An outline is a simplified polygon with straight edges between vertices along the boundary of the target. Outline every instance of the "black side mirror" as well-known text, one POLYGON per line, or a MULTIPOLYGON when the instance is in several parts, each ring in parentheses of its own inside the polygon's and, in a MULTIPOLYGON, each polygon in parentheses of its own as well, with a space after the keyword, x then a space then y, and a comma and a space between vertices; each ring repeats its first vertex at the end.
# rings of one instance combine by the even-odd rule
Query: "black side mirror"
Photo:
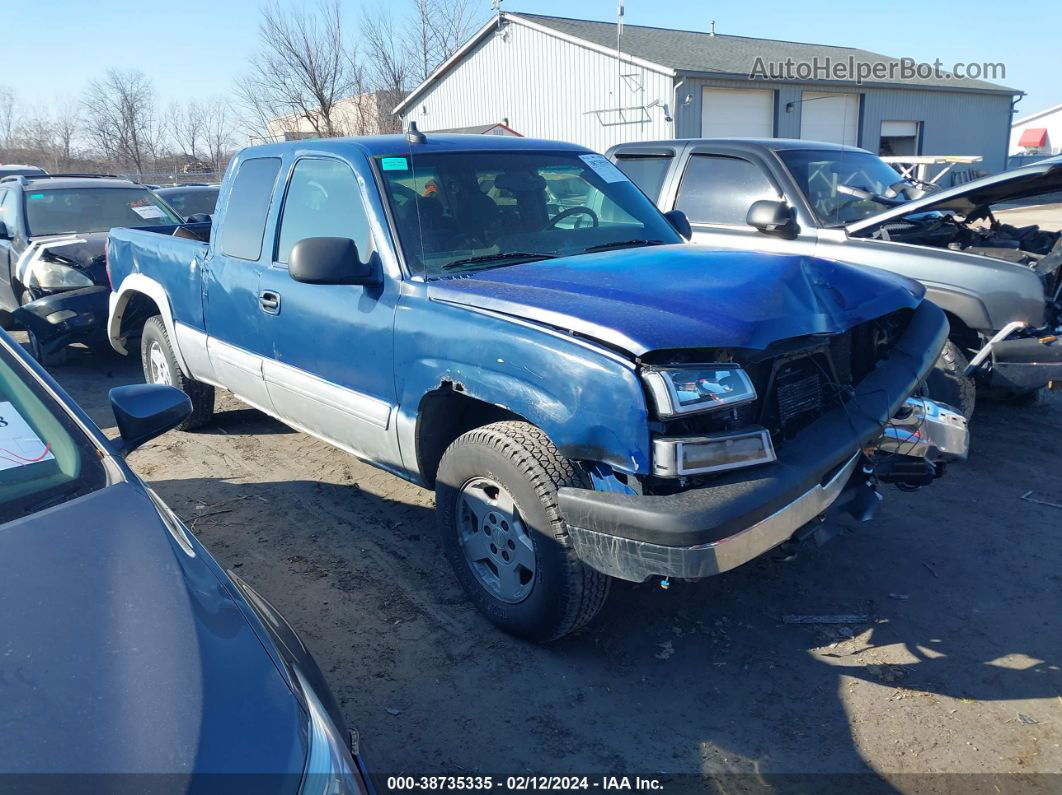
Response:
POLYGON ((126 454, 152 439, 174 428, 192 414, 191 401, 183 391, 171 386, 159 384, 136 384, 112 388, 108 395, 120 434, 117 445, 121 454, 126 454))
POLYGON ((350 238, 328 237, 314 237, 300 240, 293 247, 290 254, 288 267, 290 276, 296 281, 314 284, 328 284, 369 285, 379 283, 380 278, 371 262, 365 263, 360 260, 356 244, 350 238))
POLYGON ((747 224, 766 234, 773 234, 785 237, 795 236, 798 227, 792 209, 784 202, 773 200, 758 200, 751 205, 746 218, 747 224))
POLYGON ((4 222, 0 221, 0 240, 10 240, 11 236, 10 232, 4 222))
POLYGON ((689 220, 683 211, 679 210, 673 210, 663 214, 674 229, 687 241, 691 239, 692 235, 692 229, 689 220))

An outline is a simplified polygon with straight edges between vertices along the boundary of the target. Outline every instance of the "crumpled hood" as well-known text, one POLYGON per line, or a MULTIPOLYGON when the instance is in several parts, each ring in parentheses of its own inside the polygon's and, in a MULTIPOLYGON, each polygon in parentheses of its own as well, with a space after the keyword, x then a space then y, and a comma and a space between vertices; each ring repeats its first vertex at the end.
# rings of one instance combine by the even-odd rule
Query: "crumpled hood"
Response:
POLYGON ((807 257, 744 252, 722 252, 691 245, 678 244, 621 250, 524 264, 429 282, 428 294, 434 300, 495 311, 579 333, 623 349, 636 356, 655 350, 687 348, 734 348, 763 349, 778 340, 816 333, 837 333, 893 311, 917 306, 925 291, 919 284, 891 273, 807 257))
POLYGON ((953 212, 968 217, 988 206, 1004 202, 1015 201, 1062 190, 1062 157, 1053 157, 1032 164, 989 176, 947 189, 930 192, 919 198, 845 226, 849 234, 859 234, 877 227, 884 223, 916 213, 935 212, 953 212))
POLYGON ((83 267, 93 264, 98 260, 101 264, 105 253, 108 232, 94 232, 92 233, 73 233, 66 235, 53 235, 34 237, 30 238, 30 244, 38 247, 47 246, 48 250, 58 258, 69 260, 74 264, 83 267))
MULTIPOLYGON (((301 774, 305 759, 304 718, 300 705, 227 588, 200 554, 189 554, 168 530, 151 500, 133 484, 120 483, 0 527, 0 729, 0 771, 35 773, 136 773, 245 772, 301 774)), ((288 776, 263 776, 263 791, 284 790, 288 776)))

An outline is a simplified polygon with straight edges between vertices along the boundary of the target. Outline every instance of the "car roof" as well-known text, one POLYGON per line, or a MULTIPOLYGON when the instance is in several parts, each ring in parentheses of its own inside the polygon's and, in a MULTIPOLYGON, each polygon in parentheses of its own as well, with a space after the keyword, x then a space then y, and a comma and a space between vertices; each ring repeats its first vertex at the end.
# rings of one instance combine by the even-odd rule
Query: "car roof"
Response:
POLYGON ((617 145, 616 149, 621 150, 629 148, 687 144, 698 145, 724 145, 730 148, 779 151, 786 150, 803 150, 853 152, 870 152, 859 147, 819 141, 800 139, 777 138, 733 137, 722 138, 672 139, 634 142, 617 145))
POLYGON ((119 178, 82 177, 55 177, 45 178, 28 175, 22 180, 11 180, 1 183, 5 187, 21 187, 25 189, 40 190, 56 189, 89 188, 105 189, 112 188, 147 188, 142 185, 133 181, 119 178))
POLYGON ((344 138, 308 139, 248 147, 239 154, 241 159, 260 156, 280 156, 289 152, 326 152, 341 154, 359 151, 369 157, 390 156, 407 156, 418 153, 429 154, 452 152, 499 151, 562 151, 592 153, 590 149, 574 144, 560 141, 507 136, 468 134, 436 134, 429 131, 423 133, 425 140, 419 143, 410 143, 405 134, 344 138))

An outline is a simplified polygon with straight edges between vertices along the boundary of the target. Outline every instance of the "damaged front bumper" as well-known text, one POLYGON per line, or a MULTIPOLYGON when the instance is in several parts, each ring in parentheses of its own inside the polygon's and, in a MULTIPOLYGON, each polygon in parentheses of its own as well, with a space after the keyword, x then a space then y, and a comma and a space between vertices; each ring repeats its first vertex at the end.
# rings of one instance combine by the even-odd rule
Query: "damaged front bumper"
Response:
POLYGON ((665 496, 606 493, 586 489, 562 488, 557 497, 577 556, 590 567, 617 578, 639 582, 654 576, 694 579, 728 571, 788 541, 829 509, 843 510, 861 520, 871 518, 879 500, 874 487, 874 464, 866 454, 880 449, 886 459, 920 461, 931 470, 946 458, 965 458, 969 438, 961 415, 931 401, 904 404, 931 369, 947 335, 947 324, 941 311, 927 302, 917 310, 907 330, 888 357, 856 387, 854 395, 843 406, 826 413, 779 449, 775 463, 721 476, 708 486, 665 496), (899 413, 902 429, 882 435, 882 429, 899 413))
POLYGON ((88 287, 53 293, 28 303, 11 313, 14 319, 33 334, 38 344, 44 352, 51 353, 72 343, 101 344, 106 343, 106 328, 110 287, 105 285, 88 287))
POLYGON ((977 376, 993 387, 1017 395, 1024 394, 1056 382, 1062 383, 1062 337, 1047 330, 1033 330, 1020 321, 1009 324, 986 343, 984 347, 974 355, 964 373, 968 377, 977 376))

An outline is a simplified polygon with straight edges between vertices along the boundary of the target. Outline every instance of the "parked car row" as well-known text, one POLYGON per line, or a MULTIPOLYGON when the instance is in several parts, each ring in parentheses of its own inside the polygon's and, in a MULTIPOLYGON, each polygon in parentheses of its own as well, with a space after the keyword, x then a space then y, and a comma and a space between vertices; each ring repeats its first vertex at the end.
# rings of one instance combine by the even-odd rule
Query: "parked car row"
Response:
MULTIPOLYGON (((975 184, 923 197, 856 151, 803 142, 665 142, 617 148, 606 157, 570 144, 511 137, 425 135, 413 129, 406 136, 290 142, 247 148, 236 156, 215 196, 199 190, 177 194, 110 177, 18 174, 0 180, 0 300, 5 322, 25 326, 35 358, 54 365, 74 341, 140 356, 146 384, 111 390, 120 439, 109 442, 42 369, 0 334, 0 545, 7 565, 0 595, 32 605, 11 627, 8 648, 50 686, 28 690, 1 708, 28 721, 21 740, 0 751, 5 771, 56 770, 48 748, 77 748, 61 764, 95 771, 272 772, 267 784, 282 792, 362 792, 372 787, 319 670, 293 630, 247 583, 220 568, 183 524, 133 473, 121 456, 170 428, 191 430, 211 423, 218 388, 275 418, 435 493, 441 546, 472 604, 505 631, 540 643, 557 639, 585 626, 604 605, 612 580, 671 582, 720 574, 771 551, 829 539, 840 526, 873 519, 884 483, 910 490, 930 485, 967 456, 973 379, 1019 394, 1060 378, 1058 234, 1005 228, 991 216, 991 205, 1018 192, 975 184), (133 709, 115 726, 105 713, 118 695, 133 709), (146 726, 158 727, 150 743, 135 742, 146 726)), ((1046 160, 1033 182, 1052 185, 1062 167, 1046 160)))

